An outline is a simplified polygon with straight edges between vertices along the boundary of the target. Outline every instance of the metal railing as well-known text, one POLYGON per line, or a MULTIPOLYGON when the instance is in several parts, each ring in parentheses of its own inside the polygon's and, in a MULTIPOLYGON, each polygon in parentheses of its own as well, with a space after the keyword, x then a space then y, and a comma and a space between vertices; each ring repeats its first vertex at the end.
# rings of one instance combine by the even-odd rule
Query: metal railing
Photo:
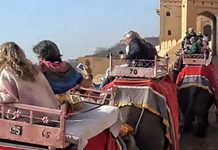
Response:
POLYGON ((168 73, 168 58, 158 58, 156 55, 154 60, 143 60, 143 59, 127 60, 127 64, 125 65, 117 66, 113 66, 113 59, 114 59, 111 54, 109 60, 109 68, 110 66, 109 72, 109 76, 114 77, 133 78, 159 78, 167 75, 168 73))

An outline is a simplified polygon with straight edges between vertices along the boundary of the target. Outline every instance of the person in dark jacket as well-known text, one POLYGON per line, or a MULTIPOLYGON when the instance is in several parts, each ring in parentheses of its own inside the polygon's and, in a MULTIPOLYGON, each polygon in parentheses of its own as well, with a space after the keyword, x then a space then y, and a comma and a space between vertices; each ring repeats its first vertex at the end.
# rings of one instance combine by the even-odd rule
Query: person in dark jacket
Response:
POLYGON ((155 56, 156 54, 157 56, 156 48, 155 50, 154 46, 147 42, 143 39, 140 36, 137 32, 131 31, 129 31, 125 33, 124 37, 124 41, 127 46, 129 49, 127 54, 126 55, 126 59, 129 60, 139 59, 154 60, 155 56))
POLYGON ((157 55, 157 52, 154 46, 151 44, 147 42, 143 39, 140 36, 137 32, 133 31, 129 31, 124 34, 124 38, 123 40, 126 45, 126 55, 123 56, 126 56, 121 59, 126 59, 127 63, 129 66, 142 67, 152 67, 145 64, 147 64, 146 62, 150 63, 150 60, 154 60, 157 55), (144 60, 143 63, 139 60, 144 60), (132 64, 132 62, 135 62, 135 65, 132 64))
MULTIPOLYGON (((120 56, 121 59, 125 59, 127 61, 127 65, 122 65, 125 66, 144 67, 151 67, 155 64, 154 63, 150 63, 150 60, 154 60, 157 55, 157 52, 155 47, 151 44, 142 39, 138 33, 134 31, 129 31, 124 34, 124 37, 122 41, 126 44, 126 53, 125 53, 121 51, 119 52, 120 56), (141 62, 137 59, 145 60, 142 62, 141 62), (131 63, 133 62, 134 59, 135 64, 131 63)), ((107 69, 105 77, 103 77, 103 80, 99 88, 103 88, 104 86, 110 82, 110 78, 108 76, 109 69, 107 69)))

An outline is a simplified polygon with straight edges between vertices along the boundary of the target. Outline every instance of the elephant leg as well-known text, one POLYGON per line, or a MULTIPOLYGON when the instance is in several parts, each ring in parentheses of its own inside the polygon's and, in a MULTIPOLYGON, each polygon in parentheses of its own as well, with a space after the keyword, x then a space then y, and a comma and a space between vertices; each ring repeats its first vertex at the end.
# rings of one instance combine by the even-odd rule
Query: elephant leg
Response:
POLYGON ((185 89, 189 91, 185 91, 189 93, 187 93, 188 103, 186 105, 184 119, 184 132, 190 132, 191 128, 192 129, 194 118, 195 120, 195 114, 196 116, 194 109, 194 107, 196 99, 195 97, 197 92, 198 92, 198 88, 197 87, 193 87, 185 89))
POLYGON ((194 119, 194 113, 195 112, 190 111, 186 112, 186 113, 184 117, 184 132, 190 132, 192 128, 192 123, 194 119))
POLYGON ((198 115, 196 116, 196 120, 195 123, 194 128, 193 132, 194 130, 194 135, 200 137, 205 137, 206 134, 207 122, 206 120, 208 119, 207 115, 208 117, 208 114, 205 115, 200 115, 202 116, 198 115))
MULTIPOLYGON (((133 106, 124 106, 126 107, 121 107, 120 109, 122 116, 123 121, 130 126, 135 129, 135 127, 140 116, 141 111, 142 110, 133 106)), ((128 133, 128 134, 122 137, 122 139, 126 146, 127 150, 139 150, 139 149, 136 144, 136 141, 133 134, 132 136, 132 133, 128 133)))
POLYGON ((196 95, 196 100, 194 106, 194 110, 196 115, 196 119, 194 129, 194 134, 199 137, 204 137, 206 135, 206 131, 208 124, 208 112, 210 108, 213 103, 214 99, 214 97, 205 90, 203 90, 199 88, 198 91, 199 94, 196 95))
POLYGON ((139 149, 158 150, 165 150, 168 145, 166 137, 165 138, 166 127, 163 125, 161 117, 154 114, 147 110, 145 110, 138 127, 138 131, 135 137, 136 142, 139 148, 139 149))
POLYGON ((208 118, 209 112, 208 113, 205 117, 205 121, 204 119, 206 126, 208 126, 209 122, 208 118))
POLYGON ((135 144, 130 134, 122 138, 126 144, 127 145, 127 149, 134 150, 138 148, 144 150, 142 149, 155 150, 165 150, 169 143, 165 136, 166 128, 163 124, 162 122, 162 118, 149 111, 145 109, 143 113, 141 109, 131 106, 127 107, 120 108, 123 118, 124 122, 131 126, 135 129, 134 136, 135 140, 135 144), (141 113, 143 115, 140 117, 141 113), (140 120, 139 122, 139 118, 141 118, 140 120))
MULTIPOLYGON (((209 112, 208 111, 210 107, 213 104, 211 103, 206 104, 200 103, 199 105, 195 105, 195 114, 196 114, 195 118, 196 118, 194 126, 194 134, 199 137, 204 137, 206 134, 206 130, 209 123, 208 122, 208 116, 209 112)), ((206 101, 205 98, 204 100, 206 101)), ((209 102, 208 100, 207 102, 209 102)))
POLYGON ((183 88, 185 89, 180 89, 178 94, 180 109, 182 113, 182 121, 183 125, 182 127, 184 128, 182 128, 184 132, 189 132, 192 128, 192 123, 194 119, 194 113, 192 108, 193 102, 193 94, 195 89, 187 88, 183 88))

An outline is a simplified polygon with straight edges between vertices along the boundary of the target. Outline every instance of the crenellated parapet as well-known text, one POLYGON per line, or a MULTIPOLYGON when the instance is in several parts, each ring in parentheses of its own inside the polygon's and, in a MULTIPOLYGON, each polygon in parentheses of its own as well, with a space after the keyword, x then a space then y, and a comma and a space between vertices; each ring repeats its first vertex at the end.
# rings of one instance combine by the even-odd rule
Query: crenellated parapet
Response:
POLYGON ((174 5, 181 6, 182 2, 182 0, 160 0, 160 4, 163 5, 174 5))
POLYGON ((218 0, 182 0, 184 4, 185 3, 188 3, 186 4, 192 5, 198 7, 202 7, 206 8, 204 7, 211 8, 218 8, 218 0))

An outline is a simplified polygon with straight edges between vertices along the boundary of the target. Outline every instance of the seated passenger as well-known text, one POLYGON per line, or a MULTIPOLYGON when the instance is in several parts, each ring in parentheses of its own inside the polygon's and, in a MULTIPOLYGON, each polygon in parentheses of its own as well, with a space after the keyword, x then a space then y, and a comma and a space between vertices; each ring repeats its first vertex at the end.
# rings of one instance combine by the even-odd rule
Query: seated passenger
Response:
MULTIPOLYGON (((202 37, 200 33, 197 37, 197 35, 194 30, 194 28, 189 28, 188 32, 186 32, 186 35, 183 40, 182 45, 182 52, 185 52, 187 54, 197 54, 201 53, 201 48, 202 50, 201 43, 202 45, 201 37, 202 37)), ((176 63, 177 63, 177 69, 179 73, 182 70, 183 66, 183 62, 182 55, 179 55, 178 59, 176 63)))
MULTIPOLYGON (((199 42, 197 38, 193 36, 194 37, 191 37, 190 41, 192 45, 191 48, 189 48, 185 50, 185 54, 201 54, 203 49, 203 47, 201 47, 199 42)), ((177 68, 179 72, 182 70, 183 66, 183 60, 182 56, 184 55, 180 55, 178 59, 178 66, 177 68)))
POLYGON ((41 70, 47 79, 51 86, 55 94, 59 94, 64 93, 77 85, 79 85, 87 88, 91 86, 93 77, 92 74, 91 69, 87 67, 83 71, 84 76, 85 74, 85 78, 76 70, 68 63, 64 61, 62 61, 61 56, 59 49, 55 43, 51 41, 47 40, 46 40, 39 42, 33 49, 33 51, 37 54, 39 59, 39 63, 41 70))
POLYGON ((131 31, 129 31, 125 33, 124 38, 123 40, 126 45, 126 56, 123 58, 127 60, 127 61, 131 61, 136 59, 153 60, 154 60, 156 55, 157 55, 157 52, 154 46, 147 42, 143 39, 140 36, 137 32, 131 31))
POLYGON ((195 32, 194 27, 193 29, 192 27, 188 29, 188 32, 186 32, 186 36, 184 38, 182 44, 183 42, 182 47, 183 48, 185 49, 190 48, 191 43, 190 39, 193 37, 196 37, 197 39, 197 34, 195 32))
POLYGON ((200 54, 201 52, 201 47, 199 43, 198 42, 196 37, 192 37, 190 40, 191 44, 192 44, 191 48, 186 51, 187 54, 200 54))
MULTIPOLYGON (((42 41, 37 44, 32 50, 39 56, 40 61, 39 63, 42 71, 48 80, 54 91, 57 94, 65 93, 70 89, 75 87, 78 85, 88 87, 91 85, 92 77, 90 68, 86 68, 83 73, 88 77, 85 79, 83 79, 81 74, 78 72, 67 63, 61 60, 60 52, 56 44, 51 41, 45 40, 47 41, 42 41)), ((83 103, 85 109, 91 107, 89 111, 80 114, 76 114, 72 116, 69 120, 68 124, 73 127, 66 130, 67 133, 73 135, 72 138, 76 135, 81 139, 80 144, 83 144, 77 149, 84 149, 84 143, 86 143, 88 139, 92 138, 94 135, 97 140, 99 136, 95 136, 98 134, 114 125, 119 128, 114 128, 110 130, 116 136, 117 131, 119 131, 121 123, 119 109, 115 107, 111 106, 99 106, 83 103), (79 122, 75 121, 79 119, 79 122), (104 124, 101 123, 104 122, 104 124)), ((95 141, 96 140, 92 140, 93 142, 86 145, 85 149, 89 149, 90 147, 94 147, 95 141)), ((97 146, 102 148, 103 143, 97 146)), ((71 139, 69 140, 75 140, 71 139)))
MULTIPOLYGON (((123 42, 126 44, 126 50, 125 48, 126 53, 125 53, 122 51, 119 52, 120 56, 120 59, 128 61, 126 62, 128 63, 120 66, 121 67, 133 66, 133 64, 132 63, 133 59, 136 64, 134 67, 150 67, 154 64, 149 61, 150 60, 154 60, 156 55, 157 56, 158 56, 157 53, 156 48, 151 44, 142 39, 138 33, 134 31, 129 31, 124 34, 123 42), (142 59, 147 60, 141 62, 136 59, 142 59)), ((111 79, 108 77, 109 69, 107 69, 105 76, 104 76, 101 84, 99 87, 99 88, 103 88, 105 85, 109 83, 111 79)))
MULTIPOLYGON (((0 48, 0 103, 20 103, 50 108, 58 109, 60 105, 55 96, 48 82, 45 77, 36 65, 33 65, 25 56, 23 51, 16 43, 12 42, 8 42, 1 45, 0 48)), ((69 118, 66 122, 66 132, 70 134, 69 136, 75 137, 79 135, 78 149, 92 150, 97 149, 92 145, 96 144, 96 139, 100 140, 97 135, 100 133, 100 137, 105 137, 104 139, 108 138, 105 132, 101 133, 103 131, 108 128, 114 125, 118 125, 116 129, 115 128, 111 129, 116 136, 119 131, 120 123, 119 112, 118 108, 110 106, 103 106, 87 113, 81 113, 81 115, 74 115, 74 118, 69 118), (92 129, 87 134, 87 128, 92 129), (90 138, 91 142, 86 145, 86 144, 90 138), (101 115, 96 114, 101 111, 101 115), (78 120, 79 116, 79 122, 74 120, 78 120), (95 128, 97 124, 98 128, 95 128), (77 127, 75 130, 75 126, 77 127), (81 121, 84 120, 84 122, 81 121)), ((106 146, 104 141, 100 141, 103 143, 98 143, 97 147, 101 147, 106 146)), ((110 144, 114 143, 114 147, 116 147, 115 141, 111 140, 110 144)), ((73 142, 69 138, 68 141, 73 142)))
POLYGON ((1 69, 0 76, 0 103, 12 103, 16 102, 21 103, 28 104, 36 106, 40 106, 57 109, 59 106, 59 104, 55 97, 55 96, 48 82, 38 67, 30 62, 26 57, 23 51, 16 43, 12 42, 6 42, 0 46, 0 71, 1 69), (46 99, 46 101, 42 101, 42 99, 46 99))

